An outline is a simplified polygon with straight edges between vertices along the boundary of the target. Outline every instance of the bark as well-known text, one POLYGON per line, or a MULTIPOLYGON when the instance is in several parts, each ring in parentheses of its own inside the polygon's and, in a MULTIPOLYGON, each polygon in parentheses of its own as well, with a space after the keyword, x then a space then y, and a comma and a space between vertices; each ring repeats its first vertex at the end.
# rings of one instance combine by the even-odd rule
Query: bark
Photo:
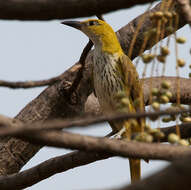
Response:
POLYGON ((153 2, 155 0, 136 0, 132 1, 120 0, 117 1, 113 0, 61 0, 45 0, 47 1, 41 0, 21 0, 17 1, 13 0, 0 0, 0 18, 4 19, 35 20, 44 20, 61 19, 81 17, 93 16, 97 14, 101 14, 106 13, 120 9, 128 8, 138 4, 144 4, 149 2, 153 2))

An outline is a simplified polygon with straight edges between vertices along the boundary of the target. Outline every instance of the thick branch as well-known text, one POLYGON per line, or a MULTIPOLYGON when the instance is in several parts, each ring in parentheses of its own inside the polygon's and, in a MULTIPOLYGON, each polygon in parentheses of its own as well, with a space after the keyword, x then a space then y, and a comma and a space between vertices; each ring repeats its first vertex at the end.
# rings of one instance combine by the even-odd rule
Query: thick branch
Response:
POLYGON ((176 159, 180 159, 188 155, 191 155, 191 149, 183 146, 165 145, 158 143, 145 143, 135 142, 129 141, 131 142, 126 142, 123 140, 119 140, 104 138, 99 138, 82 135, 58 131, 50 131, 48 132, 29 133, 19 136, 19 137, 30 141, 31 143, 56 147, 61 148, 77 149, 87 151, 110 153, 116 155, 125 157, 136 158, 150 159, 159 160, 168 160, 168 161, 176 159))
MULTIPOLYGON (((153 117, 165 115, 177 115, 181 113, 187 113, 191 111, 187 109, 183 110, 177 110, 167 111, 145 112, 134 113, 120 114, 113 114, 109 116, 100 115, 98 116, 94 116, 87 114, 82 117, 76 118, 72 120, 55 120, 44 122, 45 123, 39 122, 26 124, 21 122, 18 120, 13 119, 3 116, 0 115, 0 127, 2 127, 0 131, 0 137, 9 136, 21 136, 24 134, 28 134, 34 132, 52 130, 57 130, 72 127, 87 126, 93 124, 97 124, 103 122, 110 121, 114 121, 126 119, 132 119, 132 118, 136 119, 140 118, 153 117)), ((189 124, 184 124, 180 125, 180 127, 182 126, 184 131, 187 126, 189 128, 190 124, 188 123, 189 124)), ((186 135, 189 137, 190 133, 186 135)), ((184 134, 185 136, 185 132, 181 132, 184 134)), ((172 129, 168 131, 173 131, 172 129)))
POLYGON ((61 19, 92 16, 97 14, 101 14, 121 9, 128 8, 138 4, 144 4, 149 2, 153 2, 155 0, 136 0, 132 1, 120 0, 117 1, 113 0, 76 0, 49 0, 43 1, 45 0, 26 0, 28 1, 22 0, 18 1, 12 0, 0 0, 0 19, 8 19, 31 20, 42 20, 61 19))
MULTIPOLYGON (((152 88, 156 88, 160 89, 161 88, 161 84, 163 80, 169 81, 171 84, 171 86, 169 90, 171 91, 173 96, 172 97, 170 100, 170 102, 174 103, 176 102, 177 94, 177 89, 176 91, 177 85, 177 77, 151 77, 153 78, 149 78, 143 79, 144 98, 145 105, 148 105, 149 101, 150 91, 152 88), (150 82, 152 79, 152 87, 150 82)), ((191 79, 181 78, 180 79, 180 100, 182 104, 190 104, 191 102, 191 97, 190 93, 191 91, 191 87, 190 85, 191 79)), ((100 115, 99 114, 101 113, 100 106, 96 97, 92 94, 91 94, 86 103, 85 108, 86 111, 91 113, 95 115, 96 114, 100 115)))

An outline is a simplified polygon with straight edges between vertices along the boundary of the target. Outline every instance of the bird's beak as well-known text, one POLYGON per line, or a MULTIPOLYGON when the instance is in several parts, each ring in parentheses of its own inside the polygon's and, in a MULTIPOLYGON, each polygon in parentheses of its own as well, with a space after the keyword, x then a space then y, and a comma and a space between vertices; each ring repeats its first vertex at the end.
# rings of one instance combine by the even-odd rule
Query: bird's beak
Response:
POLYGON ((61 24, 64 24, 75 28, 80 30, 82 26, 82 23, 78 21, 63 21, 65 22, 61 22, 61 24))

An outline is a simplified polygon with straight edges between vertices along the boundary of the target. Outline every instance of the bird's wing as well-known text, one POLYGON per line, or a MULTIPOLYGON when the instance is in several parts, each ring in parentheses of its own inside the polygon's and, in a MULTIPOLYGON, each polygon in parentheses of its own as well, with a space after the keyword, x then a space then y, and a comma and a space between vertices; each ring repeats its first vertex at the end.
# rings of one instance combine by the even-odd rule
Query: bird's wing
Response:
POLYGON ((144 104, 143 89, 143 85, 140 79, 135 67, 129 57, 124 54, 120 57, 118 66, 119 66, 121 71, 121 75, 125 84, 125 86, 127 93, 128 96, 131 97, 132 101, 133 101, 134 105, 136 111, 144 111, 144 104))
MULTIPOLYGON (((121 73, 122 79, 125 85, 126 93, 132 103, 133 110, 130 111, 134 112, 140 112, 145 110, 144 104, 143 89, 143 85, 139 77, 135 67, 129 57, 124 54, 120 57, 118 66, 121 73)), ((145 124, 145 119, 143 118, 141 118, 137 120, 141 127, 139 130, 144 128, 145 124)))

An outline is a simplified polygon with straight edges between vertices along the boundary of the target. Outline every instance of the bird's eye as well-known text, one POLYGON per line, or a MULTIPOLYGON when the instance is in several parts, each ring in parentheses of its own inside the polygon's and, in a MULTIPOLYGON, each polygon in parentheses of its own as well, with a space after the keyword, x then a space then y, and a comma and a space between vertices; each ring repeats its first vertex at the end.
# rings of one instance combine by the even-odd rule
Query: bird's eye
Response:
POLYGON ((89 26, 95 25, 97 23, 94 21, 89 21, 89 26))
POLYGON ((95 20, 91 20, 86 24, 89 26, 99 25, 99 22, 95 20))

